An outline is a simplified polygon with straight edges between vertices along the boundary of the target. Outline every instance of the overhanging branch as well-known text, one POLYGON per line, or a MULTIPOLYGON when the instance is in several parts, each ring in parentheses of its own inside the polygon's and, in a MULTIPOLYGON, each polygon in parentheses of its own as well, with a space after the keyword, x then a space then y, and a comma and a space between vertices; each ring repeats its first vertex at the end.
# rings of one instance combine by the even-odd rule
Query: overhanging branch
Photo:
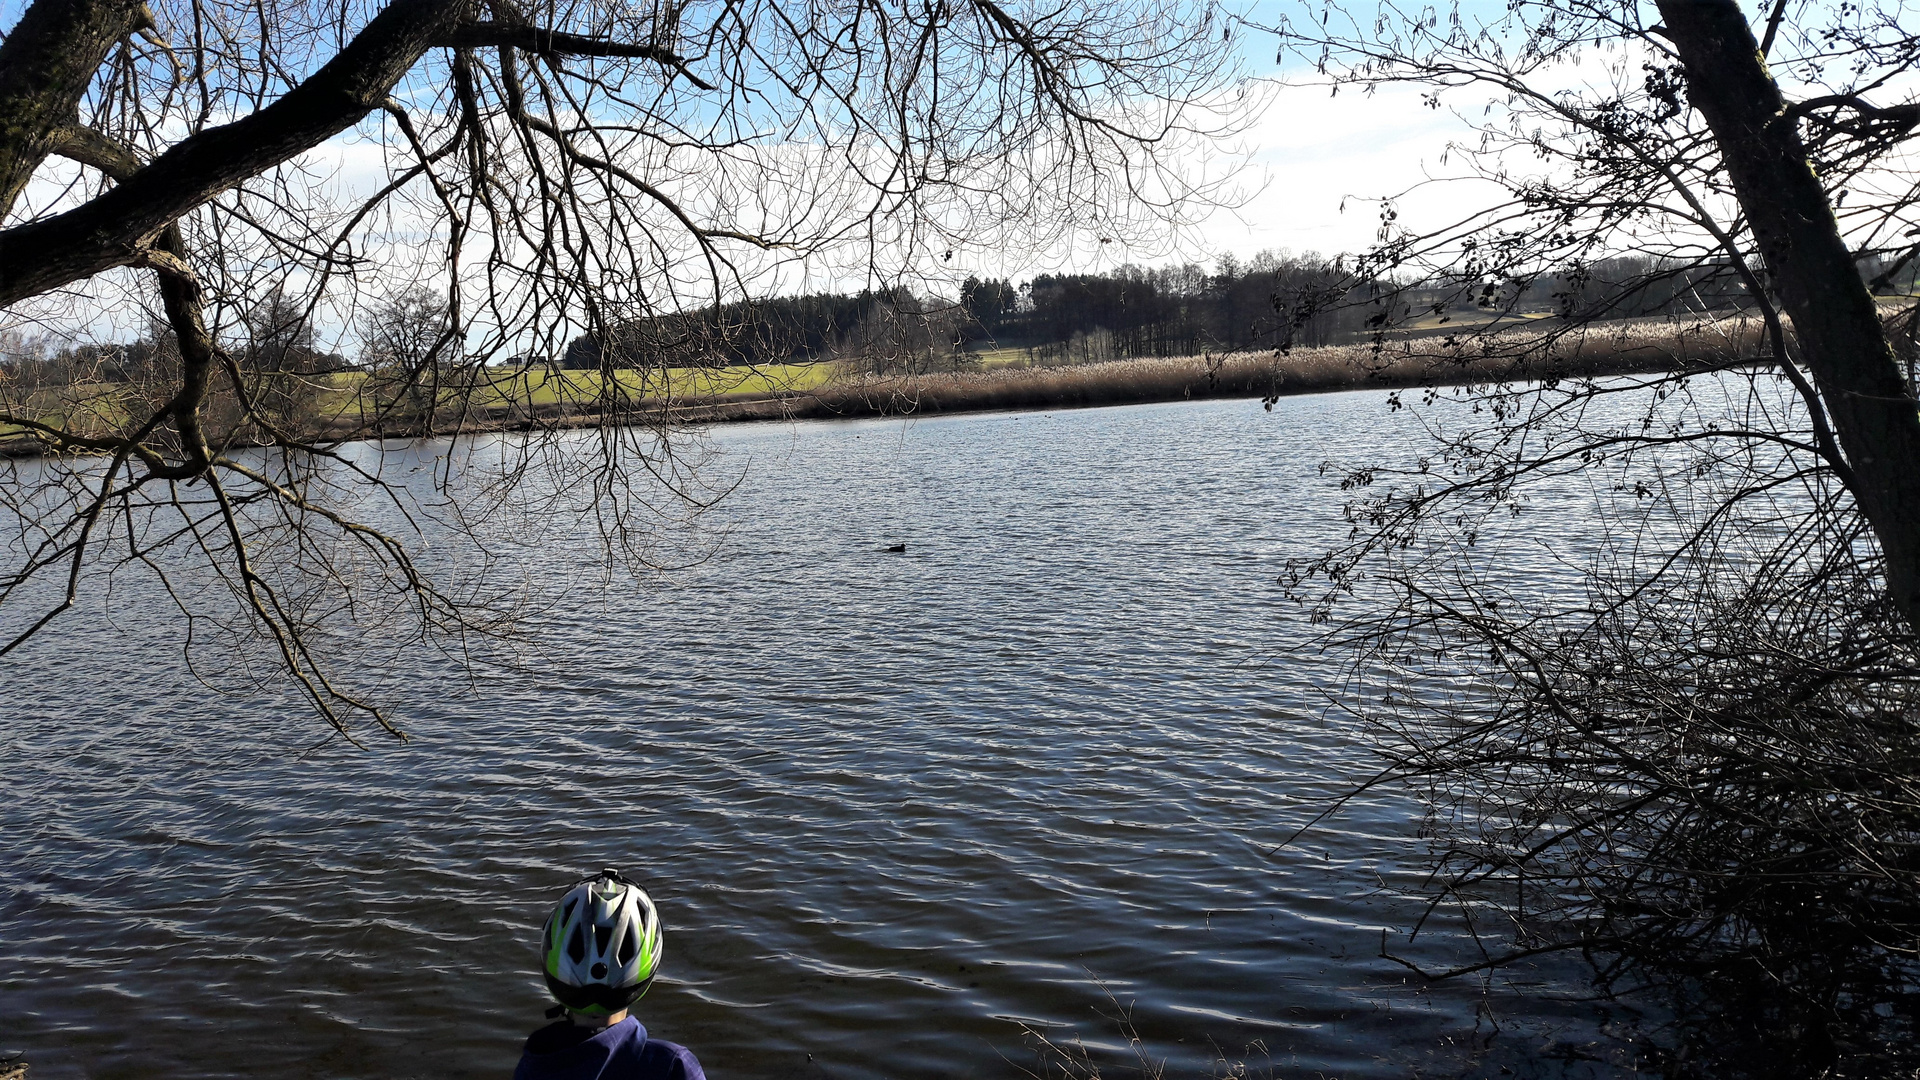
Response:
POLYGON ((714 85, 692 74, 683 58, 669 50, 653 44, 628 43, 563 32, 547 28, 487 22, 460 25, 435 44, 447 47, 473 49, 495 47, 510 47, 540 55, 558 55, 635 58, 651 60, 670 69, 701 89, 710 91, 716 89, 714 85))
POLYGON ((426 51, 458 25, 462 6, 438 0, 396 0, 381 10, 339 54, 283 97, 245 118, 189 136, 111 189, 67 213, 0 231, 0 307, 135 261, 149 237, 243 180, 275 167, 341 133, 385 101, 391 90, 426 51))

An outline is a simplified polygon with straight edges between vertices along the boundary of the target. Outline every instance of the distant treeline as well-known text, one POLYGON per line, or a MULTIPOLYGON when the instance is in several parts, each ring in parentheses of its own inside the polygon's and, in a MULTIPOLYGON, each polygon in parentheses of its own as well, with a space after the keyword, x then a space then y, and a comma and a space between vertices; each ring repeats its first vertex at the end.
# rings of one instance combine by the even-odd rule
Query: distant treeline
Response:
MULTIPOLYGON (((608 353, 615 368, 721 366, 809 361, 847 353, 862 344, 872 345, 888 327, 957 321, 957 315, 903 287, 846 294, 814 294, 763 299, 625 323, 602 335, 584 334, 571 341, 559 366, 573 370, 599 367, 608 353)), ((920 335, 932 343, 934 334, 920 335)))
MULTIPOLYGON (((1224 258, 1212 270, 1193 264, 1152 269, 1130 266, 1099 274, 1043 274, 1024 282, 968 277, 956 301, 924 296, 905 288, 779 298, 627 324, 603 340, 590 334, 574 340, 562 361, 565 367, 594 367, 611 351, 613 367, 758 364, 840 359, 878 371, 965 368, 969 357, 985 349, 1018 349, 1042 365, 1351 343, 1378 331, 1449 332, 1496 313, 1616 319, 1736 309, 1746 305, 1746 291, 1730 267, 1712 262, 1681 263, 1646 257, 1612 258, 1521 278, 1496 277, 1410 284, 1364 275, 1348 260, 1264 252, 1245 262, 1224 258)), ((1912 288, 1909 269, 1881 288, 1912 288)), ((1871 279, 1888 269, 1870 260, 1862 272, 1871 279)))
MULTIPOLYGON (((166 322, 150 317, 146 332, 128 342, 63 346, 53 335, 31 336, 15 331, 0 333, 0 375, 23 389, 81 384, 162 381, 178 378, 181 361, 176 340, 166 322)), ((305 309, 277 290, 243 314, 222 343, 238 368, 249 373, 277 373, 295 377, 350 370, 363 366, 338 353, 323 351, 305 309)))
POLYGON ((924 296, 905 288, 779 298, 630 323, 600 337, 586 334, 571 343, 562 362, 565 367, 594 367, 611 351, 614 366, 773 363, 826 359, 863 360, 878 371, 940 366, 941 360, 964 365, 965 355, 983 348, 1024 348, 1041 362, 1081 361, 1327 344, 1364 328, 1368 312, 1345 302, 1362 288, 1337 260, 1264 253, 1245 263, 1226 257, 1211 271, 1196 265, 1151 269, 1127 266, 1105 274, 1040 275, 1024 283, 968 277, 956 301, 924 296))
POLYGON ((967 279, 959 301, 979 335, 1002 344, 1028 348, 1043 356, 1080 353, 1072 359, 1095 360, 1265 349, 1289 345, 1324 345, 1362 328, 1366 316, 1364 306, 1345 303, 1349 296, 1367 291, 1337 260, 1263 253, 1246 263, 1224 258, 1212 272, 1194 264, 1156 269, 1124 267, 1106 274, 1041 275, 1017 287, 1006 281, 967 279))
MULTIPOLYGON (((1152 269, 1130 266, 1099 274, 1042 274, 1024 282, 968 277, 953 300, 923 295, 904 287, 774 298, 626 322, 602 334, 579 335, 554 362, 565 369, 703 367, 835 360, 875 372, 913 373, 974 367, 980 351, 1013 349, 1040 366, 1345 344, 1378 333, 1452 333, 1496 314, 1622 319, 1731 310, 1748 306, 1747 292, 1729 266, 1712 261, 1679 262, 1635 255, 1561 267, 1523 278, 1497 276, 1407 283, 1368 275, 1351 259, 1268 252, 1244 262, 1225 257, 1211 269, 1192 264, 1152 269)), ((359 331, 361 351, 353 358, 321 350, 303 309, 276 292, 244 314, 228 347, 242 367, 297 375, 354 369, 373 371, 419 365, 445 332, 444 300, 416 292, 378 304, 359 331)), ((0 333, 0 377, 23 387, 140 380, 170 372, 179 362, 166 326, 156 323, 143 337, 125 344, 63 346, 54 339, 0 333)), ((1864 258, 1859 270, 1880 294, 1912 295, 1920 260, 1864 258)), ((519 363, 545 364, 547 357, 521 357, 519 363)))

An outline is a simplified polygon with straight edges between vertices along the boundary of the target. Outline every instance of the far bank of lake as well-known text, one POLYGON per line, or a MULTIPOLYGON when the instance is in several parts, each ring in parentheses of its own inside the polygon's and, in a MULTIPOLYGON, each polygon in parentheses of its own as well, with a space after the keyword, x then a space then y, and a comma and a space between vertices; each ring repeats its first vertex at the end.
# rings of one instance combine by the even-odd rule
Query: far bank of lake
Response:
MULTIPOLYGON (((1356 343, 1277 351, 1124 359, 1090 364, 875 373, 858 371, 854 362, 825 361, 752 367, 615 372, 481 369, 470 384, 436 389, 441 404, 432 410, 381 390, 377 375, 357 371, 307 377, 310 404, 297 426, 315 443, 622 425, 657 425, 862 418, 1095 407, 1222 399, 1270 399, 1331 391, 1524 382, 1720 367, 1752 362, 1758 327, 1717 317, 1689 323, 1660 317, 1570 328, 1536 320, 1497 333, 1420 331, 1356 343)), ((72 434, 106 436, 134 410, 116 402, 116 383, 51 391, 44 408, 55 425, 71 425, 75 416, 95 416, 102 430, 72 434)), ((49 444, 29 432, 0 433, 0 457, 37 457, 49 444)), ((242 425, 224 444, 241 448, 270 441, 242 425)))

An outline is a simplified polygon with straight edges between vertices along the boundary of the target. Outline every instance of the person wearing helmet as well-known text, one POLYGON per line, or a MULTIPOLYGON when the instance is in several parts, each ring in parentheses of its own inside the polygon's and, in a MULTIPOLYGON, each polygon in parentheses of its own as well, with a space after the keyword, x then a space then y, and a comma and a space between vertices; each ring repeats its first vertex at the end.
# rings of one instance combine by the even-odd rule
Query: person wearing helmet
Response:
POLYGON ((659 914, 646 891, 611 868, 569 890, 548 918, 543 931, 543 973, 547 987, 559 1004, 549 1015, 567 1014, 567 1018, 534 1032, 527 1040, 513 1080, 705 1080, 703 1070, 692 1053, 681 1045, 649 1037, 645 1028, 628 1013, 631 1005, 645 993, 657 973, 664 948, 659 914))

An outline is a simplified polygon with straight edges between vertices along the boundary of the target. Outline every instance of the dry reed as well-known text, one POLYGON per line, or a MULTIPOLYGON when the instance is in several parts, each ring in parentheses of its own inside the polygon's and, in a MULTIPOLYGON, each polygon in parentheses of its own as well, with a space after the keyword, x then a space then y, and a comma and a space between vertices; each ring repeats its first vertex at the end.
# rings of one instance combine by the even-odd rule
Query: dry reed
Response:
POLYGON ((1270 402, 1287 395, 1359 389, 1559 379, 1678 369, 1736 362, 1751 355, 1759 339, 1758 326, 1726 321, 1680 324, 1662 319, 1593 326, 1574 333, 1528 328, 1470 338, 1431 335, 1295 350, 1287 354, 1253 353, 1111 361, 1091 365, 896 376, 854 375, 811 393, 736 400, 682 401, 678 412, 697 421, 821 418, 1089 407, 1222 398, 1263 398, 1270 402))

